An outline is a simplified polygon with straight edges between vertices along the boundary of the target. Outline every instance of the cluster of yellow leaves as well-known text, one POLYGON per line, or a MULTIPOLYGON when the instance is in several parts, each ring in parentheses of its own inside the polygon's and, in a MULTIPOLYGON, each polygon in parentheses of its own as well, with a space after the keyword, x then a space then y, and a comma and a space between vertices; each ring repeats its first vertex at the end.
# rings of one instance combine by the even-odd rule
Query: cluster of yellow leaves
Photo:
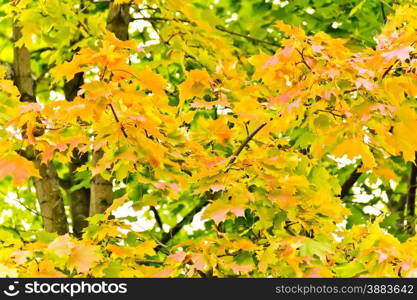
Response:
MULTIPOLYGON (((148 258, 160 258, 157 241, 148 237, 127 246, 120 241, 128 237, 118 229, 130 230, 129 226, 115 220, 89 225, 82 241, 76 241, 68 236, 57 237, 51 241, 25 244, 14 238, 0 252, 0 271, 3 276, 89 276, 104 276, 123 264, 128 271, 117 273, 122 276, 166 277, 183 275, 194 276, 207 272, 217 276, 335 276, 415 276, 417 267, 417 257, 406 256, 417 240, 411 239, 402 244, 381 229, 377 223, 344 231, 340 225, 350 212, 341 204, 339 184, 322 163, 327 155, 362 160, 362 169, 391 179, 395 177, 386 168, 385 157, 402 155, 405 161, 412 161, 417 148, 417 139, 412 132, 417 125, 417 115, 414 102, 417 95, 416 59, 414 49, 417 21, 412 18, 417 9, 402 8, 382 31, 376 48, 355 53, 340 41, 321 32, 309 37, 300 29, 279 22, 275 25, 286 37, 274 55, 261 54, 243 60, 256 68, 252 77, 242 71, 226 42, 211 31, 209 25, 198 18, 184 5, 184 15, 201 27, 200 31, 191 25, 175 24, 161 34, 182 46, 181 35, 174 37, 173 29, 188 32, 205 47, 194 47, 186 54, 201 58, 202 65, 208 62, 209 67, 187 71, 185 81, 173 89, 165 78, 149 67, 138 69, 127 63, 131 54, 139 51, 136 42, 118 40, 112 33, 106 32, 99 47, 81 49, 73 59, 56 67, 52 74, 56 82, 72 79, 80 71, 90 76, 74 101, 59 100, 42 104, 18 104, 16 90, 8 81, 0 81, 0 87, 6 99, 13 99, 6 116, 0 111, 1 127, 10 126, 24 136, 15 138, 16 133, 4 132, 11 140, 0 157, 0 177, 12 173, 18 185, 37 173, 31 162, 13 153, 17 144, 23 148, 31 145, 42 157, 43 163, 57 156, 62 163, 68 161, 74 148, 83 152, 104 150, 104 154, 96 166, 87 166, 93 175, 114 176, 118 182, 149 167, 149 178, 138 177, 139 182, 152 185, 140 206, 158 204, 153 192, 170 190, 169 197, 176 198, 184 190, 197 197, 212 197, 201 218, 214 220, 216 236, 177 244, 157 264, 148 258), (222 222, 245 217, 247 210, 257 217, 250 229, 254 238, 226 232, 219 228, 222 222), (168 98, 178 92, 178 106, 170 105, 168 98), (40 127, 44 132, 40 135, 34 134, 40 127), (335 235, 343 239, 340 243, 335 240, 335 235), (5 260, 12 256, 13 264, 5 260)), ((104 217, 126 201, 125 197, 115 201, 104 217)), ((173 49, 171 58, 177 62, 180 49, 173 49)), ((131 1, 115 1, 117 6, 131 1)), ((174 5, 172 1, 167 1, 167 8, 174 5)))

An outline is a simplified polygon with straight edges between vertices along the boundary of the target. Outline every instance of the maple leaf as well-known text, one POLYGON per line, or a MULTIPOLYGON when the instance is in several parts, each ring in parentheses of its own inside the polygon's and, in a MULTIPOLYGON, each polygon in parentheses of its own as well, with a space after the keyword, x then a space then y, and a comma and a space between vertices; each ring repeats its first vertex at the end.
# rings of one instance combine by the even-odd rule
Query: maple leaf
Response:
POLYGON ((134 253, 138 256, 142 258, 146 255, 148 255, 152 256, 156 254, 154 249, 157 245, 155 241, 149 240, 144 242, 139 245, 134 249, 134 253))
POLYGON ((62 64, 56 67, 52 70, 52 75, 54 78, 56 83, 57 82, 64 78, 68 81, 73 79, 75 74, 86 71, 88 69, 84 67, 81 67, 76 59, 74 59, 70 62, 65 62, 62 64))
POLYGON ((195 97, 201 97, 205 96, 206 90, 210 88, 210 82, 211 80, 209 75, 206 70, 191 70, 188 74, 187 79, 183 83, 179 85, 180 96, 180 105, 182 105, 185 100, 195 97))
POLYGON ((235 264, 231 263, 233 264, 229 264, 229 266, 233 271, 235 273, 240 274, 238 273, 249 274, 254 268, 254 266, 252 265, 241 265, 235 264))
POLYGON ((31 251, 23 250, 17 250, 19 251, 14 251, 11 255, 11 257, 13 257, 15 263, 19 265, 24 264, 27 260, 32 254, 32 252, 31 251))
POLYGON ((366 90, 370 91, 374 90, 376 88, 376 84, 372 82, 367 79, 362 78, 358 78, 360 79, 357 79, 355 84, 356 86, 356 88, 360 88, 362 85, 366 90))
POLYGON ((306 275, 307 278, 328 278, 333 277, 333 274, 329 269, 319 266, 311 269, 306 275))
POLYGON ((22 184, 25 181, 31 176, 40 177, 38 170, 35 167, 33 163, 22 157, 17 155, 9 155, 0 160, 0 177, 3 177, 7 175, 12 175, 15 184, 18 185, 22 184))
POLYGON ((187 254, 183 251, 178 251, 174 254, 172 254, 168 256, 167 260, 175 263, 179 263, 183 261, 185 259, 187 254))
POLYGON ((132 256, 133 252, 133 250, 129 247, 125 247, 114 245, 108 245, 106 248, 107 250, 111 252, 117 257, 125 258, 128 257, 132 256))
POLYGON ((56 270, 56 265, 54 261, 48 260, 43 260, 37 264, 33 265, 33 269, 31 273, 29 273, 30 277, 43 278, 62 277, 66 277, 63 273, 56 270))
POLYGON ((68 260, 68 266, 70 270, 75 270, 80 273, 87 273, 93 265, 93 264, 97 262, 101 259, 101 255, 98 254, 98 250, 97 246, 84 243, 77 243, 71 250, 68 260))
POLYGON ((238 249, 247 250, 245 251, 250 251, 254 250, 255 246, 256 245, 249 240, 243 239, 242 240, 234 241, 232 242, 232 246, 238 249))
POLYGON ((347 139, 343 141, 343 142, 336 146, 336 148, 333 152, 334 155, 340 157, 346 154, 349 159, 353 159, 358 156, 362 156, 362 159, 365 167, 369 168, 373 168, 376 164, 373 155, 366 144, 362 142, 357 139, 347 139))
POLYGON ((381 56, 385 58, 386 61, 389 61, 395 58, 399 59, 402 63, 403 62, 410 57, 410 52, 414 50, 414 48, 410 46, 406 46, 404 47, 400 47, 394 50, 387 52, 381 54, 381 56))
POLYGON ((59 236, 52 242, 48 245, 48 250, 55 252, 58 256, 69 255, 71 254, 72 250, 75 246, 75 245, 71 240, 70 236, 68 234, 64 234, 66 235, 59 236))
MULTIPOLYGON (((417 258, 412 255, 417 239, 413 237, 414 219, 407 220, 410 233, 397 221, 407 214, 408 203, 397 212, 387 212, 371 222, 361 203, 340 200, 340 187, 366 185, 373 204, 383 192, 408 192, 412 197, 414 186, 403 179, 414 177, 417 146, 415 98, 417 94, 415 43, 417 4, 393 5, 386 23, 371 22, 365 27, 366 18, 356 18, 365 11, 371 20, 381 11, 365 9, 365 1, 346 9, 342 28, 347 41, 328 35, 339 23, 303 22, 302 28, 278 20, 272 28, 269 23, 274 10, 255 8, 249 22, 245 12, 219 1, 216 12, 209 12, 203 0, 168 0, 164 1, 116 0, 109 7, 108 25, 130 10, 142 9, 145 17, 134 21, 134 27, 148 24, 148 13, 157 12, 159 38, 150 30, 130 35, 131 40, 120 40, 129 32, 109 32, 103 25, 102 14, 90 9, 81 10, 70 1, 40 1, 20 0, 0 7, 0 13, 15 20, 4 25, 7 32, 18 30, 21 37, 12 43, 0 36, 6 61, 10 53, 23 54, 18 62, 25 66, 11 70, 0 61, 0 78, 16 76, 11 80, 0 79, 0 137, 3 148, 0 161, 0 176, 13 175, 14 183, 3 180, 1 193, 8 197, 18 192, 24 203, 33 203, 34 191, 17 186, 38 173, 34 164, 51 162, 53 178, 69 178, 73 185, 66 194, 72 197, 91 185, 91 201, 104 203, 102 213, 91 216, 80 240, 64 235, 38 232, 31 242, 32 229, 37 230, 42 223, 13 205, 4 222, 20 221, 31 225, 29 233, 0 230, 0 275, 21 277, 108 276, 137 277, 195 277, 199 276, 314 277, 352 276, 359 277, 417 277, 417 258), (139 234, 143 219, 159 215, 171 226, 170 232, 161 232, 159 226, 139 234), (200 212, 203 220, 212 219, 217 226, 210 230, 189 231, 200 212), (141 213, 123 218, 110 218, 111 212, 125 205, 141 213), (29 145, 37 155, 33 162, 16 154, 17 149, 24 151, 29 145), (169 254, 159 253, 158 235, 169 247, 169 254), (235 26, 219 27, 230 12, 235 26), (31 68, 38 76, 36 90, 29 75, 31 68), (89 154, 100 150, 104 156, 98 161, 89 154), (94 176, 100 176, 109 184, 99 185, 94 176), (361 42, 359 47, 348 37, 353 34, 361 42), (157 206, 159 211, 149 214, 147 206, 157 206), (62 91, 75 99, 60 100, 62 91), (109 198, 102 202, 100 190, 109 198), (35 102, 25 102, 28 93, 35 102), (367 47, 376 39, 377 47, 367 47), (376 38, 370 34, 381 30, 376 38)), ((305 10, 297 10, 297 1, 287 1, 285 9, 293 12, 292 22, 299 23, 305 16, 305 10)), ((316 5, 306 12, 340 19, 340 12, 316 5)), ((48 189, 60 191, 60 185, 48 182, 48 189)), ((41 207, 51 201, 40 198, 41 207)), ((67 219, 64 212, 55 221, 67 219)), ((50 220, 43 216, 45 228, 50 220)))
POLYGON ((124 204, 128 199, 128 194, 123 195, 123 196, 113 200, 113 202, 106 210, 104 214, 104 217, 107 218, 109 217, 111 213, 124 204))
POLYGON ((1 92, 6 93, 13 97, 17 99, 19 97, 20 93, 16 86, 13 83, 13 81, 0 79, 0 90, 1 92))
POLYGON ((7 277, 16 278, 18 277, 18 274, 16 269, 12 267, 9 267, 1 263, 0 264, 0 277, 5 278, 7 277))
POLYGON ((146 89, 150 90, 157 95, 165 95, 164 90, 167 87, 167 83, 165 79, 160 75, 154 72, 149 68, 147 67, 137 72, 137 76, 139 81, 143 86, 146 89))
POLYGON ((218 224, 222 221, 224 221, 229 213, 231 213, 238 217, 239 216, 244 216, 244 213, 245 207, 232 203, 226 203, 222 201, 218 200, 213 203, 207 207, 207 208, 204 212, 202 217, 205 218, 210 218, 214 220, 216 224, 218 224))

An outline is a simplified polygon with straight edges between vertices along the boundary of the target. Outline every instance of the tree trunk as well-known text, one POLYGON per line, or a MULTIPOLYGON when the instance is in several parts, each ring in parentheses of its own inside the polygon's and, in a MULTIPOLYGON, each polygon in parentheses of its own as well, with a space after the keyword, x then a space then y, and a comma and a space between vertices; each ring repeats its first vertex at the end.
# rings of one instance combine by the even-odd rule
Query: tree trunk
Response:
MULTIPOLYGON (((42 164, 35 152, 30 156, 33 158, 35 165, 39 170, 41 178, 34 178, 37 197, 39 202, 45 230, 49 232, 56 232, 59 234, 64 234, 68 232, 68 225, 62 196, 59 187, 59 182, 55 167, 52 161, 47 164, 42 164)), ((14 47, 14 81, 21 94, 21 101, 36 102, 35 89, 35 83, 32 77, 30 62, 31 52, 25 47, 14 47)), ((21 38, 21 29, 14 23, 13 30, 13 34, 14 42, 21 38)))
MULTIPOLYGON (((90 212, 90 216, 101 213, 104 213, 107 208, 112 204, 113 198, 112 182, 104 179, 101 175, 98 174, 93 177, 91 184, 90 212)), ((102 158, 104 152, 100 150, 93 153, 92 164, 96 165, 98 161, 102 158)))
POLYGON ((107 29, 115 34, 116 37, 121 40, 128 40, 128 29, 131 18, 129 12, 130 7, 129 4, 117 5, 111 3, 110 5, 109 14, 107 20, 107 29))
MULTIPOLYGON (((86 219, 89 215, 90 197, 90 189, 84 187, 77 190, 70 192, 70 206, 72 221, 73 232, 76 237, 81 237, 82 231, 88 224, 86 219)), ((74 149, 73 153, 73 157, 70 164, 70 178, 71 186, 77 185, 74 174, 76 169, 81 166, 85 164, 88 160, 88 153, 80 155, 78 151, 74 149)))
MULTIPOLYGON (((107 208, 112 204, 113 200, 112 181, 105 180, 100 174, 93 177, 91 184, 90 210, 89 214, 92 216, 98 213, 104 213, 107 208)), ((128 40, 128 29, 130 21, 129 6, 128 4, 118 5, 111 3, 107 20, 107 29, 115 34, 116 37, 121 40, 128 40)), ((93 165, 96 165, 103 155, 102 151, 93 152, 93 160, 92 158, 93 165)))
POLYGON ((43 220, 44 229, 49 232, 56 232, 61 235, 68 233, 68 225, 63 201, 59 187, 59 182, 53 161, 49 161, 48 164, 41 164, 40 160, 36 158, 35 164, 39 171, 41 178, 36 178, 34 179, 37 196, 40 206, 41 213, 43 220))
POLYGON ((411 165, 410 175, 409 182, 409 188, 407 196, 407 229, 408 233, 414 235, 415 233, 415 208, 416 194, 417 172, 417 154, 416 152, 414 161, 411 165))
MULTIPOLYGON (((89 215, 90 197, 90 188, 83 188, 70 192, 70 207, 73 232, 76 237, 81 237, 82 231, 88 224, 86 219, 89 215)), ((84 82, 84 73, 77 73, 72 80, 65 82, 64 89, 65 99, 68 101, 73 101, 84 82)), ((88 153, 82 154, 76 149, 74 149, 69 167, 70 171, 70 185, 73 186, 78 183, 75 177, 75 170, 88 162, 88 153)))
MULTIPOLYGON (((35 93, 35 83, 32 77, 30 65, 31 54, 29 50, 24 46, 22 47, 14 47, 14 61, 13 65, 14 77, 14 82, 16 86, 19 90, 21 96, 20 100, 24 102, 36 102, 35 93)), ((15 42, 21 38, 21 28, 15 25, 13 27, 13 37, 15 42)))

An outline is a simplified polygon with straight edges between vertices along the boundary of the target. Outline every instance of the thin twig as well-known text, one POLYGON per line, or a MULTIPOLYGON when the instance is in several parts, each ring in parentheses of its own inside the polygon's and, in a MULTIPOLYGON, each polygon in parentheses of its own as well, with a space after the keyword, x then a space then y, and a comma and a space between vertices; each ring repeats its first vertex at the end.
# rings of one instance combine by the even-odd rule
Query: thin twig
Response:
POLYGON ((27 210, 34 215, 37 216, 44 218, 51 219, 49 220, 54 220, 54 219, 48 216, 45 216, 40 213, 37 211, 29 207, 25 204, 17 199, 12 199, 14 200, 27 210))
POLYGON ((155 21, 172 21, 176 22, 191 23, 190 21, 186 19, 174 18, 155 17, 137 17, 135 18, 131 18, 131 21, 141 20, 150 22, 155 21))
POLYGON ((305 59, 304 52, 305 49, 304 49, 301 51, 297 49, 295 50, 300 54, 302 61, 302 62, 311 72, 312 68, 309 65, 305 59))
POLYGON ((110 103, 109 105, 113 114, 114 117, 117 123, 120 124, 121 130, 125 138, 129 138, 128 137, 127 133, 123 125, 120 121, 118 117, 112 104, 110 103))
POLYGON ((253 42, 266 44, 277 47, 281 47, 281 45, 280 44, 268 41, 255 38, 248 35, 246 35, 231 31, 219 25, 216 25, 215 28, 220 31, 233 35, 237 36, 253 41, 253 42))
POLYGON ((397 62, 398 60, 398 58, 395 62, 386 69, 382 76, 382 79, 384 79, 388 74, 397 62))
POLYGON ((248 136, 240 146, 234 154, 228 165, 230 165, 234 163, 237 158, 243 150, 247 145, 262 128, 267 125, 267 123, 263 123, 248 136))
POLYGON ((136 260, 136 263, 141 265, 144 264, 156 264, 163 265, 164 263, 163 261, 153 260, 136 260))

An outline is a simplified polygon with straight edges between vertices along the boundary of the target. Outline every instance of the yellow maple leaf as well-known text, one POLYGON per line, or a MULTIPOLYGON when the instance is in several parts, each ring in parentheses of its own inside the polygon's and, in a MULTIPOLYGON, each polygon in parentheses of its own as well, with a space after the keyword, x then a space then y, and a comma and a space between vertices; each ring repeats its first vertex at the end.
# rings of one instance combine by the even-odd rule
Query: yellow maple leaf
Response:
POLYGON ((156 254, 155 250, 154 249, 157 245, 155 241, 151 240, 148 240, 135 247, 134 252, 135 254, 141 258, 144 258, 145 255, 149 255, 152 256, 156 254))
POLYGON ((119 257, 123 258, 132 256, 132 252, 133 252, 131 247, 126 247, 114 245, 109 245, 105 248, 109 251, 114 255, 117 257, 119 257))
POLYGON ((167 83, 165 79, 160 75, 151 70, 151 69, 147 67, 137 72, 138 76, 137 76, 139 81, 144 88, 150 90, 157 95, 164 95, 164 90, 167 86, 167 83))
POLYGON ((345 153, 349 159, 353 159, 359 156, 361 156, 363 162, 363 166, 370 169, 376 166, 374 157, 370 150, 368 145, 364 142, 356 138, 346 139, 336 147, 332 154, 338 157, 342 157, 345 153))
POLYGON ((180 101, 180 106, 182 106, 185 100, 195 97, 202 97, 205 95, 205 91, 210 88, 210 77, 206 70, 191 70, 188 74, 187 78, 179 87, 180 97, 179 95, 180 101))

